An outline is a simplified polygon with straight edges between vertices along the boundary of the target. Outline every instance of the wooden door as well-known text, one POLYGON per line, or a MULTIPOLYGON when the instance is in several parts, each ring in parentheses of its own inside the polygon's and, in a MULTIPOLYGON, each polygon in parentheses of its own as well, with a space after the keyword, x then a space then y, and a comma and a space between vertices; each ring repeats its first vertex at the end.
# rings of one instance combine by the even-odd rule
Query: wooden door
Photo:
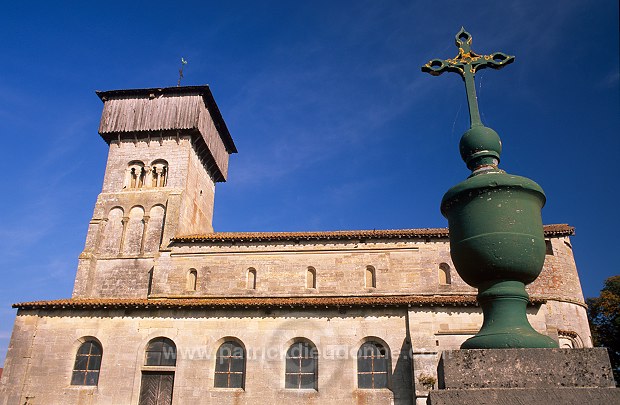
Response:
POLYGON ((174 377, 174 372, 143 372, 142 376, 139 405, 172 405, 172 400, 174 377))

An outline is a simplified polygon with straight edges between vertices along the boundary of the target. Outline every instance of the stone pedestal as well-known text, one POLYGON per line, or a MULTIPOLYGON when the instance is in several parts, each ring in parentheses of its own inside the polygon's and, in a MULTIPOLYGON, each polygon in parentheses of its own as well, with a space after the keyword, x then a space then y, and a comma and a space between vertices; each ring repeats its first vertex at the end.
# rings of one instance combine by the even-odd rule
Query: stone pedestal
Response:
POLYGON ((492 404, 510 405, 537 404, 545 405, 560 404, 607 404, 620 404, 620 389, 616 389, 607 352, 601 348, 591 349, 490 349, 443 351, 438 368, 438 382, 439 390, 431 391, 427 403, 433 405, 475 404, 479 405, 492 404))

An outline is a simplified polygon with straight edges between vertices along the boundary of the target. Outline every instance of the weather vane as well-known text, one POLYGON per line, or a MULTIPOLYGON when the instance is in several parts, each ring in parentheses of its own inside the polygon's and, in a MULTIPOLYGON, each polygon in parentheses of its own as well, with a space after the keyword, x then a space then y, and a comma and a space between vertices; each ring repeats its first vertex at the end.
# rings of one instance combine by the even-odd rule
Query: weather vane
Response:
POLYGON ((182 56, 181 61, 181 67, 179 70, 179 77, 177 85, 177 87, 180 87, 181 81, 181 80, 184 76, 183 75, 183 68, 187 63, 187 62, 182 56))
POLYGON ((422 67, 422 71, 437 76, 446 71, 458 73, 463 79, 465 83, 470 117, 470 125, 472 128, 476 126, 483 126, 480 117, 475 87, 474 77, 476 72, 487 67, 495 69, 499 69, 513 62, 514 56, 507 55, 501 52, 497 52, 490 55, 479 55, 471 50, 472 36, 462 27, 455 37, 455 42, 459 49, 459 53, 455 58, 443 60, 439 59, 434 59, 430 61, 422 67))

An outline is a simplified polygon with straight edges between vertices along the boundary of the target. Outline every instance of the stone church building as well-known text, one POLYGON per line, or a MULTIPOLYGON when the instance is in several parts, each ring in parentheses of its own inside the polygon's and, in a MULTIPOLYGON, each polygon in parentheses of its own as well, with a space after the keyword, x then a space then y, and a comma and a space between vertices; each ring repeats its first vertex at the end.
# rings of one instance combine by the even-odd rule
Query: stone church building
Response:
MULTIPOLYGON (((99 133, 110 147, 105 176, 79 261, 72 298, 59 300, 16 303, 17 314, 0 385, 0 403, 8 405, 99 404, 121 405, 208 404, 423 404, 436 383, 436 367, 441 351, 456 348, 480 328, 483 314, 476 302, 476 291, 460 279, 450 259, 448 229, 351 230, 322 232, 214 233, 212 219, 216 183, 227 181, 229 155, 238 152, 208 86, 97 92, 104 104, 99 133)), ((528 289, 531 296, 528 315, 533 327, 568 348, 592 346, 584 301, 569 238, 575 230, 567 225, 546 225, 547 256, 542 274, 528 289)))

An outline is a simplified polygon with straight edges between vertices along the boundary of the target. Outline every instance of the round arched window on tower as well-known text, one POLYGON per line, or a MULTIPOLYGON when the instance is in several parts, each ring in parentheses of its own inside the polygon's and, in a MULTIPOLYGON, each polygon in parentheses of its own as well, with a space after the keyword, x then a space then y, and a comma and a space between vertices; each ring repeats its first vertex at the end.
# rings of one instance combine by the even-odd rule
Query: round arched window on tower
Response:
POLYGON ((159 159, 152 162, 151 167, 151 187, 165 187, 167 183, 168 175, 168 164, 164 159, 159 159))

